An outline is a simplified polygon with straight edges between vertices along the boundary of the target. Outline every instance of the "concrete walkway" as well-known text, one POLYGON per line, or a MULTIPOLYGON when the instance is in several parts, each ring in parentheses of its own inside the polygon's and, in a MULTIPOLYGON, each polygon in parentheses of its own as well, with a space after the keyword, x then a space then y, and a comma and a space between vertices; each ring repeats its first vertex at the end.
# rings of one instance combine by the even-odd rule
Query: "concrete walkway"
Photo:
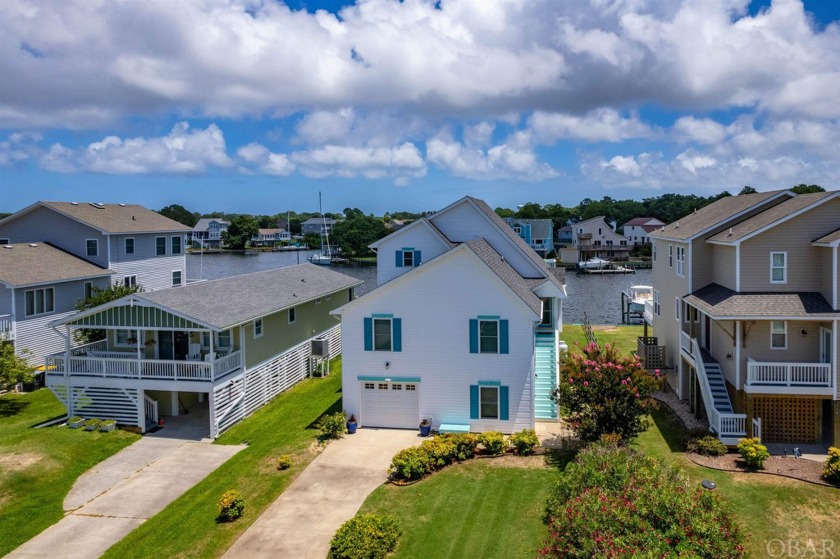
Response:
POLYGON ((325 449, 235 543, 222 557, 230 559, 245 557, 252 559, 325 559, 331 538, 342 523, 353 517, 369 494, 386 480, 391 458, 400 450, 422 442, 416 430, 395 430, 367 428, 332 442, 325 449))
POLYGON ((78 479, 64 501, 64 509, 69 512, 64 518, 9 554, 7 558, 95 559, 130 532, 193 486, 245 447, 238 445, 213 445, 191 440, 150 436, 145 437, 94 467, 78 479))

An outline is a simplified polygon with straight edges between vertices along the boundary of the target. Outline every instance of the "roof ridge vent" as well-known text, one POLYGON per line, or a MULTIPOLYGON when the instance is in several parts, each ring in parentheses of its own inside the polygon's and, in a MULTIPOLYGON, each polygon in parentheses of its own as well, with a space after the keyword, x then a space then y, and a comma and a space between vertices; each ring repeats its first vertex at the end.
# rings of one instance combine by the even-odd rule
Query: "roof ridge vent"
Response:
POLYGON ((91 202, 88 204, 96 209, 104 209, 104 204, 96 202, 91 202))
POLYGON ((74 201, 75 202, 71 202, 71 205, 77 205, 75 206, 79 205, 79 203, 74 201))
POLYGON ((729 229, 728 236, 732 236, 733 234, 733 229, 730 227, 729 229))
POLYGON ((678 220, 675 224, 675 228, 679 228, 679 223, 678 220))

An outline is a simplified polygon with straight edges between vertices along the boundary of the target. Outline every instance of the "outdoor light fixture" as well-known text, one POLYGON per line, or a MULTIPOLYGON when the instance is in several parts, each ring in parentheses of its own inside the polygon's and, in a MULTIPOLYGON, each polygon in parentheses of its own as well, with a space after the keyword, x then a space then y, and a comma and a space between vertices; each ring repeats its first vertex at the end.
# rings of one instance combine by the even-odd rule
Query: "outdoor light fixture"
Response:
POLYGON ((387 361, 385 363, 385 368, 386 370, 390 368, 390 363, 391 362, 387 361))
POLYGON ((802 328, 800 332, 802 337, 806 337, 808 334, 807 330, 804 328, 802 328))

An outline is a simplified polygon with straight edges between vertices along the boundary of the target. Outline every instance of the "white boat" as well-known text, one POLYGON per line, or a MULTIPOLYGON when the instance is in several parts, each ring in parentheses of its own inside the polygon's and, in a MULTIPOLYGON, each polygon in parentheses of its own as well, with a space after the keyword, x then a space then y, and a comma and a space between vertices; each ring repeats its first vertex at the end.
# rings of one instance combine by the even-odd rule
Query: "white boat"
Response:
POLYGON ((332 257, 329 243, 328 230, 322 209, 321 200, 321 194, 319 191, 319 212, 322 218, 322 222, 323 234, 320 236, 321 240, 321 248, 319 254, 313 254, 308 257, 308 261, 313 264, 319 265, 330 266, 332 263, 332 257))
POLYGON ((595 257, 585 261, 578 262, 578 269, 600 269, 608 267, 611 264, 610 261, 595 257))
POLYGON ((631 285, 624 292, 627 298, 628 304, 628 309, 631 314, 643 315, 645 306, 645 302, 652 301, 653 297, 653 290, 652 286, 644 285, 631 285))

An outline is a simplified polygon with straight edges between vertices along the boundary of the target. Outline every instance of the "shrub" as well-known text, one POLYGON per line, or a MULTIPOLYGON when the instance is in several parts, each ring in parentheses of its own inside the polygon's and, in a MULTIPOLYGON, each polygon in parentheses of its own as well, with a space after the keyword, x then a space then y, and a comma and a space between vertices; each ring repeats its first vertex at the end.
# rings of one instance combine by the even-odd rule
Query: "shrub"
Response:
POLYGON ((509 438, 509 442, 516 454, 521 455, 530 455, 539 444, 539 439, 537 436, 535 431, 531 429, 525 429, 520 432, 512 434, 509 438))
POLYGON ((290 455, 281 455, 277 460, 277 470, 285 470, 291 467, 292 460, 290 455))
POLYGON ((422 478, 429 471, 431 471, 431 460, 426 450, 419 447, 409 447, 398 452, 393 458, 390 468, 391 472, 399 478, 407 480, 414 480, 422 478))
POLYGON ((225 522, 230 522, 242 516, 245 506, 244 499, 238 491, 230 490, 223 494, 218 504, 218 519, 225 522))
POLYGON ((331 540, 328 559, 380 559, 385 557, 395 549, 400 535, 400 531, 395 519, 389 515, 369 514, 362 514, 350 519, 341 526, 331 540))
POLYGON ((763 465, 766 459, 770 456, 766 446, 760 444, 760 439, 756 438, 740 439, 737 448, 742 458, 745 462, 748 468, 755 469, 763 469, 763 465))
POLYGON ((616 433, 608 433, 606 434, 602 434, 598 439, 597 443, 602 446, 611 447, 615 447, 619 446, 622 442, 622 436, 616 433))
POLYGON ((347 432, 346 421, 346 417, 344 413, 340 411, 323 416, 318 422, 316 426, 321 432, 320 438, 323 440, 337 439, 347 432))
POLYGON ((719 439, 712 435, 706 435, 702 437, 689 440, 686 446, 687 451, 706 456, 722 456, 726 454, 728 450, 725 444, 720 441, 719 439))
POLYGON ((501 432, 491 431, 490 431, 479 434, 479 441, 484 447, 486 453, 492 455, 504 454, 506 448, 505 437, 501 432))
POLYGON ((420 445, 420 449, 426 452, 429 460, 429 464, 432 469, 439 469, 453 462, 456 458, 456 446, 453 439, 439 436, 432 439, 426 440, 420 445))
POLYGON ((551 397, 560 407, 569 413, 568 421, 577 436, 583 441, 590 442, 597 441, 602 434, 617 433, 624 442, 631 440, 648 427, 646 416, 656 404, 650 395, 660 388, 660 375, 649 375, 637 359, 620 354, 616 348, 607 344, 603 347, 591 342, 583 349, 583 353, 567 354, 561 366, 560 383, 552 392, 551 397))
POLYGON ((550 537, 538 554, 542 557, 587 558, 596 557, 696 557, 712 559, 739 559, 745 556, 743 537, 723 499, 716 493, 689 487, 687 478, 678 467, 647 456, 635 449, 599 443, 581 451, 575 461, 567 466, 551 490, 547 511, 550 537))
POLYGON ((465 433, 458 433, 454 434, 446 434, 440 435, 437 437, 451 440, 455 446, 455 458, 460 461, 466 460, 474 457, 476 453, 476 448, 479 442, 479 439, 477 435, 465 433))
POLYGON ((828 451, 828 458, 824 464, 822 476, 827 481, 840 484, 840 448, 836 447, 830 447, 828 451))

